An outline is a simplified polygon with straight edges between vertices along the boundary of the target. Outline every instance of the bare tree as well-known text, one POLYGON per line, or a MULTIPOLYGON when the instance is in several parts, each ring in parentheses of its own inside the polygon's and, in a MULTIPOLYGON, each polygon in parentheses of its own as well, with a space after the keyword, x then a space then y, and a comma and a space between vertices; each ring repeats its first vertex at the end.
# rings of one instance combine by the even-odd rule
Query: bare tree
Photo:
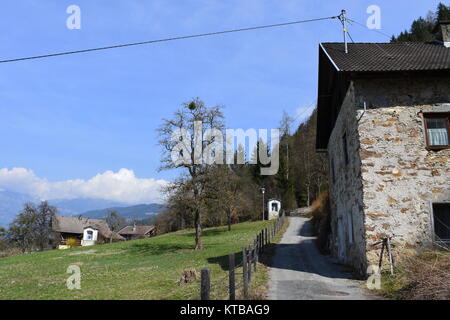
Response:
POLYGON ((0 251, 5 249, 7 246, 6 234, 7 234, 6 230, 4 228, 0 227, 0 251))
MULTIPOLYGON (((194 218, 195 234, 195 250, 203 249, 201 222, 205 187, 207 172, 211 165, 204 162, 202 151, 207 149, 215 143, 216 136, 206 135, 207 131, 212 129, 223 130, 223 114, 221 110, 221 106, 206 107, 203 101, 197 98, 185 103, 175 114, 172 119, 163 119, 163 124, 158 130, 160 139, 159 142, 163 149, 161 169, 171 169, 180 168, 185 170, 190 179, 182 179, 177 186, 186 192, 190 193, 194 218), (179 160, 184 161, 174 161, 174 156, 179 160)), ((213 152, 212 157, 223 155, 213 152)))
POLYGON ((106 221, 109 227, 112 232, 110 236, 110 243, 112 243, 114 233, 116 233, 125 226, 125 219, 120 216, 116 211, 111 211, 107 213, 106 221))
MULTIPOLYGON (((231 168, 225 165, 214 167, 209 173, 209 181, 220 181, 220 183, 211 183, 207 184, 207 188, 205 194, 208 196, 205 201, 209 201, 212 204, 213 210, 222 213, 222 215, 226 217, 228 227, 228 231, 231 231, 233 216, 235 216, 241 211, 245 204, 244 196, 241 191, 243 181, 235 174, 231 168)), ((250 185, 246 186, 250 188, 250 185)))
POLYGON ((285 172, 286 176, 286 180, 289 180, 289 165, 290 153, 289 155, 290 149, 290 145, 289 147, 290 141, 290 136, 291 126, 294 121, 295 120, 291 117, 289 115, 286 111, 283 111, 282 119, 281 120, 280 125, 281 141, 281 145, 285 148, 286 154, 286 168, 285 172))

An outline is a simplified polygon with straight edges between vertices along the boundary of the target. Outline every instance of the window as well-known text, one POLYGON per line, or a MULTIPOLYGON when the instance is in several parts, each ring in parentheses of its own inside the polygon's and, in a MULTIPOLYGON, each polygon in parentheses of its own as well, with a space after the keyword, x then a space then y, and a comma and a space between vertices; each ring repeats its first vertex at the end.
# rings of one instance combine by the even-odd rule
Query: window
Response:
POLYGON ((278 211, 278 207, 277 203, 272 203, 272 211, 278 211))
POLYGON ((433 203, 433 217, 435 237, 435 241, 441 241, 450 242, 450 203, 433 203))
POLYGON ((92 240, 93 238, 93 231, 89 230, 87 232, 87 240, 92 240))
POLYGON ((424 114, 424 120, 426 135, 426 144, 428 149, 442 149, 449 148, 450 132, 449 117, 450 113, 430 113, 428 114, 424 114))
POLYGON ((345 132, 342 138, 343 148, 345 160, 345 164, 348 164, 349 160, 347 145, 347 137, 345 132))

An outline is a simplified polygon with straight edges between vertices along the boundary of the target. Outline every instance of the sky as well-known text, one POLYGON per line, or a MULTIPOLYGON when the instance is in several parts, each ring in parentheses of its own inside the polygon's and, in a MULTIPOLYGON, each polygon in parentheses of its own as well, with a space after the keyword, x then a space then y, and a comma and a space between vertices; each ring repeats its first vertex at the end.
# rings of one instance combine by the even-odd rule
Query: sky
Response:
MULTIPOLYGON (((0 64, 0 181, 0 189, 7 189, 49 199, 82 197, 107 198, 131 203, 157 201, 159 189, 179 173, 172 171, 159 171, 161 150, 157 143, 156 129, 164 118, 170 118, 183 102, 198 96, 208 105, 225 105, 226 127, 235 129, 242 128, 269 129, 277 127, 284 110, 296 119, 296 126, 309 114, 316 100, 318 43, 323 42, 342 42, 342 26, 336 19, 304 24, 96 52, 42 59, 0 64)), ((3 0, 0 5, 0 60, 207 32, 338 15, 345 7, 348 17, 364 24, 370 15, 365 11, 372 4, 381 8, 381 32, 395 35, 408 28, 413 20, 436 8, 439 1, 376 1, 348 0, 344 1, 290 0, 128 0, 124 1, 88 0, 3 0), (81 29, 69 30, 65 22, 70 16, 66 11, 70 5, 78 5, 81 11, 81 29)), ((355 42, 386 42, 388 37, 357 25, 349 25, 349 31, 355 42)))

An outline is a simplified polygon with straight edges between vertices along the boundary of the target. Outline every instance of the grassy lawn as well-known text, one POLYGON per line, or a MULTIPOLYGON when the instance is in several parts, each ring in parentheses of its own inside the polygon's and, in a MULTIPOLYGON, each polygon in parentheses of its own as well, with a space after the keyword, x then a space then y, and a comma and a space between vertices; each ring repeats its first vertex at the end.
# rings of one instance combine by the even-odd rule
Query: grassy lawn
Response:
MULTIPOLYGON (((160 236, 154 238, 64 250, 54 250, 0 259, 0 299, 199 299, 199 280, 180 286, 178 282, 184 269, 196 269, 199 275, 201 266, 209 266, 211 270, 212 284, 227 276, 228 254, 241 252, 243 246, 253 239, 256 233, 271 222, 249 222, 233 225, 231 233, 224 227, 204 229, 204 251, 194 251, 194 230, 185 230, 160 236), (71 275, 66 273, 68 266, 74 264, 81 267, 81 290, 67 290, 66 279, 71 275)), ((259 286, 267 283, 267 273, 265 267, 260 267, 251 285, 259 286)), ((226 298, 226 279, 224 283, 213 286, 211 298, 226 298)), ((240 263, 242 256, 237 257, 236 265, 240 263)), ((237 275, 235 280, 241 282, 241 275, 237 275)))

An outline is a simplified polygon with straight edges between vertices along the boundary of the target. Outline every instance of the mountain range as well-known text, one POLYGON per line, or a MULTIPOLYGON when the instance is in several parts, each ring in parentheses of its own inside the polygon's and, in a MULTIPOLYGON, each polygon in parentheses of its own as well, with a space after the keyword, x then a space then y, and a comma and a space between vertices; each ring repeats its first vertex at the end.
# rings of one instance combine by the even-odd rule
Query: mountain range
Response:
MULTIPOLYGON (((101 219, 105 217, 110 211, 116 211, 119 215, 128 220, 139 219, 146 219, 164 210, 164 206, 158 203, 131 205, 124 203, 101 199, 79 199, 64 199, 48 201, 50 205, 55 206, 58 210, 58 215, 69 216, 76 216, 81 215, 85 217, 101 219)), ((0 190, 0 226, 7 227, 9 223, 13 221, 16 216, 23 208, 24 203, 28 202, 39 203, 39 200, 27 195, 6 190, 0 190)))

